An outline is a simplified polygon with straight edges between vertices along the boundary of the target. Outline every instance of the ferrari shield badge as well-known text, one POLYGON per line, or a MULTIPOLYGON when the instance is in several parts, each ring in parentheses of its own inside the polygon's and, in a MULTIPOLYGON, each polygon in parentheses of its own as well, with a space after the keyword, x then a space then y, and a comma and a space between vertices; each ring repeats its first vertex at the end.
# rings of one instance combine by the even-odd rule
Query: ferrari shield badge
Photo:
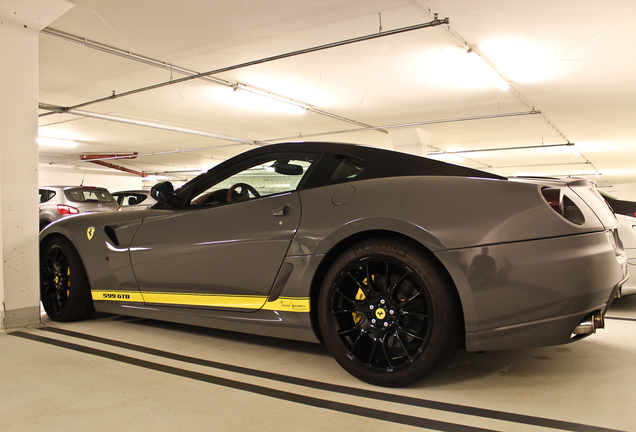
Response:
POLYGON ((93 236, 95 232, 95 227, 91 227, 93 226, 89 227, 88 226, 87 233, 87 237, 89 241, 92 240, 93 236))

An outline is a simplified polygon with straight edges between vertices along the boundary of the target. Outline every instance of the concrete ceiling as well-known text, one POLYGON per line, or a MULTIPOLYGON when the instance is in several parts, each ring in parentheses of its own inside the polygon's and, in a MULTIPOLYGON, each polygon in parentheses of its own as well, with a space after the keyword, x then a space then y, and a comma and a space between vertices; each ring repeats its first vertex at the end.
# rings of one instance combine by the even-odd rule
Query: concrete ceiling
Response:
POLYGON ((40 110, 40 135, 76 139, 77 148, 39 145, 41 163, 81 165, 79 155, 140 153, 138 158, 106 161, 129 169, 179 179, 189 177, 255 145, 300 139, 357 143, 387 148, 402 144, 419 144, 425 153, 447 152, 458 163, 504 175, 587 175, 602 186, 636 183, 636 88, 635 1, 539 0, 184 0, 75 0, 76 6, 40 34, 40 103, 53 106, 40 110), (259 63, 255 61, 336 42, 434 21, 435 14, 449 23, 259 63), (310 106, 300 114, 289 111, 297 107, 238 89, 237 83, 310 106), (130 91, 185 78, 184 68, 191 73, 228 70, 210 75, 209 79, 194 79, 126 95, 130 91), (75 107, 75 114, 50 112, 75 107), (501 90, 501 77, 510 88, 501 90))

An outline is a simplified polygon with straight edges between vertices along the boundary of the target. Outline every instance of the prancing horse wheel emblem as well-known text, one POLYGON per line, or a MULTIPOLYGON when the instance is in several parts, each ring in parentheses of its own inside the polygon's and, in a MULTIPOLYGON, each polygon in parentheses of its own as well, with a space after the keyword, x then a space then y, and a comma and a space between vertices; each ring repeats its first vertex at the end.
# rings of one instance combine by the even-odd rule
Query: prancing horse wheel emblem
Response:
POLYGON ((386 311, 382 308, 378 308, 375 313, 377 319, 383 320, 386 316, 386 311))
POLYGON ((92 239, 95 232, 95 227, 89 227, 87 230, 87 237, 89 241, 92 239))

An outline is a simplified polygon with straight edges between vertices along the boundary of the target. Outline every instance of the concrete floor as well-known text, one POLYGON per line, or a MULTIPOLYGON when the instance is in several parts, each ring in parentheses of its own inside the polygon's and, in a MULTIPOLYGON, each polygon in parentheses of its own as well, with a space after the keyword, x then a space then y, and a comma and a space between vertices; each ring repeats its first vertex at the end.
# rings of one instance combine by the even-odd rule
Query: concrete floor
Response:
POLYGON ((582 341, 568 345, 521 350, 478 353, 459 352, 447 366, 425 380, 409 388, 391 389, 372 387, 344 373, 321 345, 288 341, 99 313, 86 322, 61 324, 43 317, 44 327, 0 335, 0 431, 302 431, 388 431, 427 430, 458 431, 537 431, 554 430, 581 431, 636 430, 636 294, 617 299, 606 317, 606 329, 582 341))

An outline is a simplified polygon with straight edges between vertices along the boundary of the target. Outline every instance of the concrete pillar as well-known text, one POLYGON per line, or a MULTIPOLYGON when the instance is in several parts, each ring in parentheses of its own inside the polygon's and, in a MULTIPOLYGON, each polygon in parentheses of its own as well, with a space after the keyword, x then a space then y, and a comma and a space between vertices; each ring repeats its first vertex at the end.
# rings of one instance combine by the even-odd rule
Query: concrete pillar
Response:
POLYGON ((38 154, 36 141, 38 122, 38 32, 74 6, 66 0, 0 0, 0 241, 1 245, 0 252, 0 331, 33 326, 40 324, 39 305, 38 224, 38 154))

